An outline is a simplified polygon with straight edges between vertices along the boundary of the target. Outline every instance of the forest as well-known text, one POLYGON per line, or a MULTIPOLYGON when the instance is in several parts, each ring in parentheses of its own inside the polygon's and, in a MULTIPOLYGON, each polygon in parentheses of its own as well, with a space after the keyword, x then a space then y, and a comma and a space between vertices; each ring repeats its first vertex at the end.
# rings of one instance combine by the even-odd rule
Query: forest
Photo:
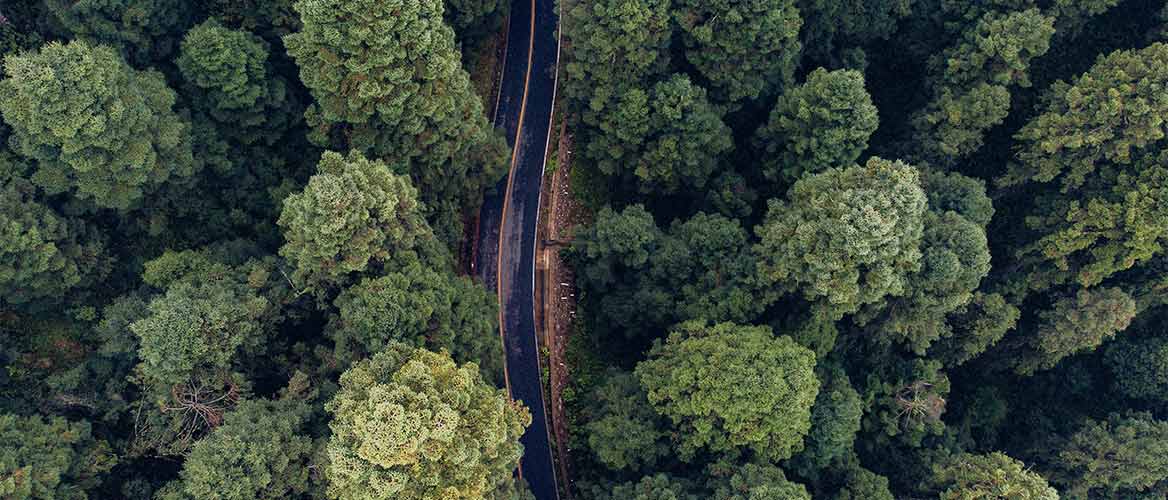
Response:
MULTIPOLYGON (((560 0, 556 139, 571 149, 569 189, 579 219, 562 251, 578 301, 563 360, 570 377, 561 388, 567 441, 559 444, 560 498, 590 500, 1168 499, 1168 61, 1168 2, 1161 0, 560 0)), ((480 207, 507 175, 512 149, 492 120, 510 6, 501 0, 3 0, 0 11, 0 499, 308 500, 536 499, 517 472, 533 413, 509 396, 497 295, 470 271, 480 207)))

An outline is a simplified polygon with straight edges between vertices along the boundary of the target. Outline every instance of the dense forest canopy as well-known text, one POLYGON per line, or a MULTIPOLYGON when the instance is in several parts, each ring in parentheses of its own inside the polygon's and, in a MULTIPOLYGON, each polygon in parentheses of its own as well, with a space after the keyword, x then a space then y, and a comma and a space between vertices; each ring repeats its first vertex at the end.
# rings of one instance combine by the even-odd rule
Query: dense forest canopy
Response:
MULTIPOLYGON (((571 153, 570 191, 579 220, 564 251, 579 299, 565 358, 564 425, 570 434, 560 453, 574 498, 591 499, 1148 499, 1168 497, 1168 16, 1165 0, 559 0, 561 45, 558 112, 571 153)), ((516 472, 532 411, 507 397, 496 294, 466 272, 479 206, 509 166, 507 142, 489 119, 509 6, 504 0, 8 0, 0 9, 0 499, 531 499, 516 472)))

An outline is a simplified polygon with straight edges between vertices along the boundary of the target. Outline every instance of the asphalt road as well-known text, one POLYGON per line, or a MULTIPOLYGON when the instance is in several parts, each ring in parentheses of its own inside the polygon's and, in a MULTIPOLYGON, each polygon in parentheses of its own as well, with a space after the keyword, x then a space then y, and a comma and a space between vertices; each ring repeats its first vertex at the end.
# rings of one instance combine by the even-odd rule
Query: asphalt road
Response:
POLYGON ((557 19, 554 0, 513 0, 508 24, 507 45, 498 103, 495 112, 495 126, 503 130, 513 151, 509 175, 486 197, 480 216, 479 248, 476 271, 488 288, 497 289, 500 307, 500 332, 505 352, 507 385, 512 398, 521 401, 531 410, 533 421, 521 440, 525 448, 519 471, 537 500, 556 500, 558 496, 545 407, 534 313, 534 263, 540 192, 546 154, 549 142, 558 58, 557 19))

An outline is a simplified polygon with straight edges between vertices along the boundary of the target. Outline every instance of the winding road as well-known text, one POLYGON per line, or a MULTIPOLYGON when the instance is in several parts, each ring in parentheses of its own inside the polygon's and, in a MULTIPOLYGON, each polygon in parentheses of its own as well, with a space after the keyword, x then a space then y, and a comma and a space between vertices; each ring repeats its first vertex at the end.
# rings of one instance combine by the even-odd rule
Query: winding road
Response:
POLYGON ((549 142, 559 54, 558 27, 554 0, 514 0, 511 5, 503 70, 493 124, 503 130, 513 150, 509 174, 485 199, 480 215, 479 250, 475 269, 488 288, 497 290, 500 309, 500 332, 505 352, 505 379, 512 398, 523 402, 531 411, 533 422, 520 440, 525 448, 518 474, 526 481, 537 500, 557 500, 558 496, 542 383, 539 344, 535 330, 534 289, 536 237, 542 179, 549 142))

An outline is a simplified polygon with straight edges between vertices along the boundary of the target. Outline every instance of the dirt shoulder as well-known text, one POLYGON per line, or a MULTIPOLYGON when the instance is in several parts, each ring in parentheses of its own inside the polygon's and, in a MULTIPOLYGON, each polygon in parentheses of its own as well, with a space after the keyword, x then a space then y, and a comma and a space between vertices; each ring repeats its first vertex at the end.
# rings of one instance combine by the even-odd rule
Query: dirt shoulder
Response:
POLYGON ((560 255, 560 251, 570 243, 573 227, 580 223, 581 212, 580 207, 570 192, 570 183, 572 163, 572 145, 563 116, 558 116, 556 121, 557 137, 554 150, 549 154, 548 165, 542 188, 540 225, 538 232, 536 267, 536 320, 546 354, 546 365, 548 372, 548 404, 552 417, 552 432, 556 450, 558 472, 564 492, 571 496, 569 435, 563 397, 570 375, 565 353, 576 312, 575 279, 572 270, 560 255))

